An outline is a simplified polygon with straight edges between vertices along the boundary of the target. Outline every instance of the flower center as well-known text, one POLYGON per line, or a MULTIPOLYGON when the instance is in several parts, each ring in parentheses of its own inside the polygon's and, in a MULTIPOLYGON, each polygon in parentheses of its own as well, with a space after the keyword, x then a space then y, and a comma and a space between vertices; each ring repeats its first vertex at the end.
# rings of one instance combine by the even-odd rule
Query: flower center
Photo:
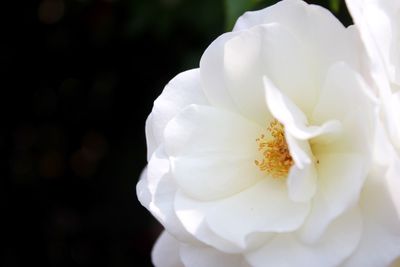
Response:
POLYGON ((263 157, 261 161, 255 159, 255 165, 261 170, 259 171, 265 172, 274 178, 283 178, 287 177, 290 168, 294 163, 292 158, 285 138, 284 131, 284 126, 275 119, 270 122, 267 128, 269 135, 268 139, 263 133, 259 138, 256 139, 258 150, 262 155, 263 157))

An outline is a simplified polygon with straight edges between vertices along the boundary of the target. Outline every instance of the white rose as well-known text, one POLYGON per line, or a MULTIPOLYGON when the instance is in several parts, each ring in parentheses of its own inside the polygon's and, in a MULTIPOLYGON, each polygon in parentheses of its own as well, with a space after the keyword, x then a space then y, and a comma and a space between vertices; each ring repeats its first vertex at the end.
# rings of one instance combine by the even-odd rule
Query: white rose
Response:
MULTIPOLYGON (((371 87, 379 98, 379 120, 377 123, 382 126, 378 127, 387 131, 381 131, 379 135, 389 135, 391 142, 390 144, 386 138, 381 138, 376 142, 374 166, 381 166, 381 171, 376 176, 380 178, 380 182, 391 195, 392 201, 397 208, 397 212, 400 217, 400 16, 400 1, 396 0, 346 0, 347 5, 358 28, 364 45, 369 56, 365 66, 365 75, 370 82, 371 87)), ((387 233, 386 243, 393 242, 399 243, 399 230, 392 226, 391 234, 387 233)), ((398 258, 396 266, 400 266, 400 258, 398 258)))
POLYGON ((359 30, 370 60, 370 65, 368 69, 367 75, 370 75, 375 86, 377 93, 380 97, 382 102, 382 116, 394 145, 397 147, 400 154, 400 0, 346 0, 348 7, 359 30))
POLYGON ((202 57, 199 68, 182 73, 170 82, 156 101, 146 124, 149 163, 137 186, 138 198, 166 228, 153 250, 153 263, 160 267, 173 267, 316 266, 387 266, 400 254, 399 225, 389 193, 379 178, 380 166, 372 166, 375 145, 385 136, 375 132, 375 98, 371 96, 360 74, 362 68, 361 45, 353 28, 345 28, 325 9, 296 0, 286 0, 264 10, 247 13, 238 20, 233 31, 222 35, 211 44, 202 57))

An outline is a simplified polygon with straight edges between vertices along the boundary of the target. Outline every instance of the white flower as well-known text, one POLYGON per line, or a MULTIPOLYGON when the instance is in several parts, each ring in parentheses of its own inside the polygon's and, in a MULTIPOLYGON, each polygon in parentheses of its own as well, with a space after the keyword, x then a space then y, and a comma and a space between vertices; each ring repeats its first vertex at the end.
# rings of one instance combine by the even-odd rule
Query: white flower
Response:
POLYGON ((375 100, 360 74, 363 70, 362 47, 354 28, 345 28, 325 9, 296 0, 285 0, 267 9, 247 13, 238 20, 233 31, 222 35, 209 46, 201 59, 200 68, 182 73, 170 82, 156 101, 146 124, 149 163, 137 186, 138 198, 166 228, 153 250, 153 263, 159 267, 188 267, 343 266, 387 266, 400 252, 398 231, 399 222, 393 212, 394 207, 387 188, 379 179, 379 167, 372 166, 374 145, 386 137, 376 131, 375 100))
POLYGON ((382 101, 382 106, 381 106, 383 118, 393 143, 398 149, 400 154, 400 1, 396 0, 346 0, 349 10, 350 10, 354 20, 360 31, 361 36, 369 56, 370 64, 367 74, 371 76, 372 80, 375 84, 376 90, 382 101))
MULTIPOLYGON (((392 201, 397 208, 397 212, 400 217, 400 15, 400 1, 396 0, 346 0, 348 7, 359 30, 362 40, 367 52, 368 60, 365 69, 365 75, 370 82, 371 87, 379 98, 379 115, 380 120, 377 123, 382 125, 381 129, 386 129, 386 131, 381 131, 379 135, 389 135, 391 143, 387 142, 387 138, 380 138, 380 142, 376 142, 375 155, 374 166, 380 166, 381 170, 375 175, 390 194, 392 201)), ((392 223, 390 227, 375 233, 387 237, 383 240, 385 244, 396 243, 400 243, 399 230, 398 223, 392 223)), ((400 258, 399 258, 396 266, 400 266, 400 258)), ((392 256, 390 252, 388 255, 392 256)))

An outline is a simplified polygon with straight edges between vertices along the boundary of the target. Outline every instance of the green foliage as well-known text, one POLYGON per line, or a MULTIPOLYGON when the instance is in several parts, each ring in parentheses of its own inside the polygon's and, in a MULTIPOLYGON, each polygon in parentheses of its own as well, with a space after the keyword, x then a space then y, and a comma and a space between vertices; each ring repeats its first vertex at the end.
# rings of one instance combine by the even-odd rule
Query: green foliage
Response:
POLYGON ((339 13, 342 0, 330 0, 329 3, 329 7, 332 12, 336 14, 339 13))

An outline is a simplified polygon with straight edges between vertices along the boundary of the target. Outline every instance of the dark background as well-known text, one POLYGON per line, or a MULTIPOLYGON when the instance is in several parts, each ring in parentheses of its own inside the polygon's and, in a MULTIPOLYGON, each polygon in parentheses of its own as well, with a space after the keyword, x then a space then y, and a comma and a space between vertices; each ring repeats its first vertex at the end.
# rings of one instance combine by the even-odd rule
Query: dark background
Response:
MULTIPOLYGON (((228 11, 227 1, 217 0, 190 1, 186 0, 58 0, 24 1, 10 0, 2 2, 0 10, 0 92, 1 122, 0 138, 1 172, 0 201, 2 226, 0 239, 6 248, 0 260, 1 266, 150 266, 150 250, 162 228, 137 201, 135 187, 140 174, 146 163, 146 150, 144 130, 145 119, 151 110, 153 101, 161 92, 164 85, 179 72, 196 67, 203 51, 219 35, 231 27, 233 14, 228 11)), ((347 25, 350 21, 345 7, 341 3, 338 15, 347 25)), ((274 1, 256 1, 252 8, 266 6, 274 1)), ((328 1, 313 1, 331 8, 333 4, 328 1)))

